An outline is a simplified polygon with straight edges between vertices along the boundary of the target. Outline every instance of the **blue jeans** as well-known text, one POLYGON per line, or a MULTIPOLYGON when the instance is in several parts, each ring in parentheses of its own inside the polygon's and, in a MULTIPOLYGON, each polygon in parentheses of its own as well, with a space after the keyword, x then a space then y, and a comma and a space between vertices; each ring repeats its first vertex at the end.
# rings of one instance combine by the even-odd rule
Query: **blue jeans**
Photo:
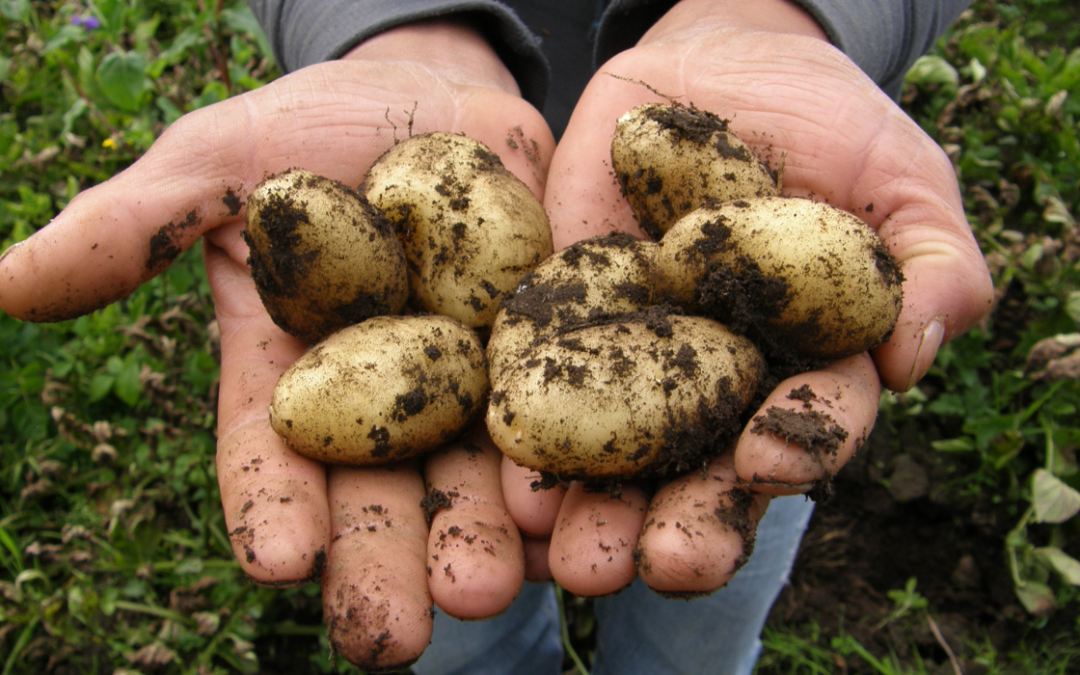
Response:
MULTIPOLYGON (((774 499, 759 526, 754 552, 746 566, 721 590, 709 596, 687 601, 666 599, 652 592, 639 580, 617 595, 598 599, 594 604, 597 626, 597 646, 593 675, 678 674, 751 675, 761 649, 760 634, 774 600, 786 583, 814 505, 801 496, 774 499)), ((484 622, 461 622, 437 611, 432 643, 412 670, 418 675, 561 675, 563 658, 559 618, 554 592, 550 584, 528 584, 506 613, 484 622)))

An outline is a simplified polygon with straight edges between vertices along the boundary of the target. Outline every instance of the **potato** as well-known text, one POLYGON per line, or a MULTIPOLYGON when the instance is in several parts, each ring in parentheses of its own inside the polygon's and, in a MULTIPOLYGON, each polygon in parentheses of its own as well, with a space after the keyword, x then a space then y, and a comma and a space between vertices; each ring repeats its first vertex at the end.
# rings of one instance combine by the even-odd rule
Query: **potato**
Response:
POLYGON ((765 340, 788 345, 807 356, 834 360, 862 352, 888 340, 902 307, 902 271, 874 230, 852 214, 823 203, 797 198, 770 197, 737 201, 692 212, 668 231, 661 243, 655 261, 657 297, 738 328, 754 327, 765 340))
POLYGON ((538 343, 558 333, 617 315, 638 312, 651 303, 652 260, 657 244, 641 240, 627 234, 612 234, 581 241, 549 257, 523 279, 513 296, 505 302, 493 325, 487 351, 491 381, 497 382, 503 369, 538 343))
POLYGON ((436 448, 453 439, 482 411, 489 387, 482 343, 475 332, 450 317, 426 316, 376 317, 335 333, 302 356, 281 377, 274 391, 270 411, 271 425, 290 447, 305 456, 324 462, 357 465, 375 465, 408 458, 436 448))
POLYGON ((372 166, 360 191, 392 221, 405 250, 409 271, 412 302, 417 309, 453 317, 472 327, 489 330, 503 298, 511 294, 522 278, 553 251, 550 226, 542 205, 523 182, 516 178, 486 146, 464 136, 446 133, 433 133, 409 138, 388 151, 372 166))
POLYGON ((690 212, 709 203, 777 194, 776 181, 768 168, 761 163, 741 140, 728 130, 728 122, 711 113, 682 105, 649 104, 635 108, 618 120, 612 143, 612 162, 622 191, 644 231, 657 240, 679 219, 690 212))
POLYGON ((258 292, 269 314, 278 326, 308 344, 313 344, 335 331, 373 316, 400 313, 408 298, 408 286, 404 252, 388 222, 356 192, 341 184, 303 170, 294 169, 268 179, 256 187, 246 202, 246 228, 242 234, 250 249, 249 261, 258 292))
POLYGON ((708 318, 665 315, 654 309, 647 315, 579 329, 544 342, 507 368, 492 393, 486 424, 497 447, 514 461, 531 469, 554 473, 564 478, 606 478, 682 472, 699 466, 740 432, 740 415, 755 393, 764 370, 763 360, 753 344, 708 318))

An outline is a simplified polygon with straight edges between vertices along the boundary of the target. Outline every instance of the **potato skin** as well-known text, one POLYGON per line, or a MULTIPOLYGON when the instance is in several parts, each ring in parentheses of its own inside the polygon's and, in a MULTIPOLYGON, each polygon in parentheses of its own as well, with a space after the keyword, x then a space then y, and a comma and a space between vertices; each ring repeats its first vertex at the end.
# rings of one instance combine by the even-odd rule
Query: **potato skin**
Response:
POLYGON ((728 123, 714 114, 696 108, 679 105, 646 104, 633 109, 617 121, 612 144, 612 162, 623 193, 643 230, 656 240, 684 215, 709 203, 777 194, 776 182, 769 170, 758 160, 744 143, 728 130, 728 123))
POLYGON ((417 309, 453 317, 481 331, 489 330, 503 298, 510 295, 521 279, 553 251, 550 225, 542 205, 525 184, 505 168, 496 154, 479 142, 458 134, 433 133, 413 137, 398 144, 376 161, 360 189, 372 203, 390 219, 404 247, 409 269, 411 301, 417 309))
POLYGON ((764 372, 764 361, 753 344, 709 318, 654 315, 652 319, 640 317, 582 329, 545 341, 508 368, 493 391, 487 415, 488 432, 501 451, 520 465, 574 479, 622 478, 652 474, 667 475, 696 468, 740 432, 740 415, 755 393, 764 372))
POLYGON ((760 331, 763 339, 788 345, 808 357, 834 360, 860 353, 888 340, 902 307, 902 272, 875 231, 857 217, 831 205, 798 198, 768 197, 733 202, 695 211, 676 224, 662 240, 655 262, 657 296, 695 313, 706 315, 741 329, 750 326, 760 331))
POLYGON ((534 346, 554 335, 619 315, 640 312, 652 302, 652 259, 658 245, 621 232, 580 241, 549 257, 521 281, 512 298, 505 301, 495 320, 487 346, 489 369, 492 382, 497 382, 503 370, 534 346))
POLYGON ((408 290, 404 252, 387 221, 356 192, 342 184, 296 168, 265 180, 249 195, 246 205, 246 228, 242 235, 250 248, 249 263, 260 297, 276 325, 308 344, 314 344, 336 330, 378 315, 399 313, 407 302, 408 290))
POLYGON ((456 437, 483 410, 489 386, 482 344, 475 332, 447 316, 375 317, 335 333, 298 359, 280 378, 273 395, 270 411, 271 425, 290 447, 306 456, 323 462, 356 465, 376 465, 415 456, 436 448, 456 437))

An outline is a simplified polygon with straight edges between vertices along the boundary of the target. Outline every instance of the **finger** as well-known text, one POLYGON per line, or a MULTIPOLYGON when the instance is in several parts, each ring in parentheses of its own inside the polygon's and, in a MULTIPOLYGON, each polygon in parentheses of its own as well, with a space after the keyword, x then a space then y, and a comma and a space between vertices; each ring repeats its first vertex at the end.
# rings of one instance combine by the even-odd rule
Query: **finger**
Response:
POLYGON ((208 242, 204 248, 204 258, 215 296, 223 300, 215 304, 221 335, 222 360, 219 402, 217 460, 218 478, 226 522, 236 556, 246 573, 261 584, 288 584, 316 577, 325 559, 330 533, 324 466, 292 452, 270 427, 268 413, 272 392, 279 376, 304 350, 303 345, 277 328, 261 308, 246 268, 236 263, 224 250, 208 242))
POLYGON ((525 557, 525 580, 532 582, 541 582, 551 580, 552 576, 549 560, 551 536, 567 489, 563 484, 545 485, 540 473, 518 465, 504 456, 501 465, 501 486, 508 512, 523 537, 523 545, 525 557))
POLYGON ((381 672, 406 667, 420 656, 430 641, 433 623, 433 608, 425 565, 427 529, 420 503, 424 496, 423 482, 413 463, 390 467, 357 469, 336 466, 329 473, 329 487, 332 536, 329 555, 323 578, 323 607, 331 644, 334 650, 365 671, 381 672))
POLYGON ((448 614, 461 619, 478 619, 494 616, 505 610, 521 591, 525 573, 525 559, 521 538, 507 511, 501 494, 500 473, 501 455, 484 432, 480 431, 428 457, 425 468, 427 488, 426 504, 433 513, 428 541, 429 588, 436 605, 448 614))
POLYGON ((558 484, 549 487, 543 483, 543 478, 540 473, 517 464, 505 456, 501 464, 501 484, 508 511, 521 532, 526 535, 538 538, 550 537, 554 529, 559 510, 566 492, 565 486, 558 484))
POLYGON ((618 591, 632 582, 635 576, 634 551, 648 504, 647 496, 637 487, 625 485, 619 494, 591 491, 583 483, 575 482, 570 487, 561 505, 556 526, 551 538, 549 557, 550 571, 556 582, 573 594, 586 597, 606 595, 618 591))
POLYGON ((514 172, 539 195, 554 141, 538 112, 522 100, 501 92, 477 87, 455 88, 421 69, 354 62, 331 62, 301 71, 239 97, 190 113, 173 124, 138 162, 110 180, 77 196, 50 224, 0 259, 0 309, 24 320, 57 321, 84 314, 118 300, 161 271, 202 234, 236 217, 249 191, 267 176, 297 166, 353 186, 359 185, 369 165, 397 139, 432 130, 461 131, 490 145, 514 172))
POLYGON ((783 185, 785 193, 816 196, 864 218, 879 233, 901 265, 906 278, 904 308, 891 340, 875 353, 886 386, 905 390, 926 371, 939 344, 968 329, 988 311, 993 294, 989 273, 965 219, 953 169, 941 149, 842 54, 816 39, 743 32, 720 33, 699 31, 688 38, 624 52, 606 64, 585 91, 553 159, 546 198, 557 246, 612 230, 639 232, 610 168, 610 144, 616 120, 634 105, 663 100, 643 85, 731 120, 731 128, 777 169, 783 157, 783 185))
POLYGON ((660 489, 652 500, 638 544, 637 572, 648 586, 658 592, 685 595, 710 593, 724 586, 747 561, 752 552, 756 528, 768 505, 770 496, 750 491, 740 482, 735 472, 731 453, 727 453, 711 461, 706 474, 692 472, 672 481, 660 489))
POLYGON ((868 356, 864 354, 839 361, 820 371, 804 373, 785 380, 767 398, 752 421, 743 431, 736 446, 734 466, 740 479, 750 484, 755 491, 776 495, 804 493, 830 480, 865 441, 871 432, 876 417, 881 386, 874 365, 868 356))

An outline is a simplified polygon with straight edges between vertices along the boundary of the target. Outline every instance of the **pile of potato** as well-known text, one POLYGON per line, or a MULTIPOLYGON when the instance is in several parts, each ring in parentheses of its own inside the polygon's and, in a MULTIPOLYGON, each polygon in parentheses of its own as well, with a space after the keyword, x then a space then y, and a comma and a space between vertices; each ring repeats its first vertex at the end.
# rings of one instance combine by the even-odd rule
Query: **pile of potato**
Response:
POLYGON ((744 424, 743 414, 766 379, 768 356, 814 364, 863 352, 887 340, 900 313, 902 274, 876 233, 856 216, 822 203, 778 196, 774 177, 718 117, 691 107, 651 105, 635 109, 618 121, 612 149, 613 165, 624 193, 642 227, 659 242, 618 235, 583 241, 551 257, 530 274, 497 318, 487 347, 493 389, 486 426, 497 446, 517 463, 564 478, 601 479, 680 473, 700 466, 738 436, 744 424))
POLYGON ((501 451, 521 465, 567 479, 610 479, 679 473, 700 466, 737 437, 776 357, 816 364, 859 353, 887 341, 901 309, 903 274, 875 232, 858 218, 824 203, 779 196, 775 177, 715 115, 679 104, 641 106, 618 121, 611 157, 624 194, 651 241, 620 234, 585 240, 554 255, 545 210, 489 149, 461 135, 428 134, 398 144, 373 166, 359 192, 302 171, 290 171, 261 184, 248 200, 246 233, 253 275, 269 313, 284 330, 315 346, 283 375, 273 398, 271 424, 292 448, 317 460, 372 465, 418 455, 451 440, 485 409, 488 432, 501 451))
POLYGON ((413 137, 393 147, 374 164, 359 191, 302 170, 290 170, 260 183, 247 200, 245 236, 253 278, 268 313, 283 330, 313 346, 282 375, 273 395, 269 418, 274 429, 295 451, 321 461, 358 465, 382 464, 425 453, 453 439, 484 411, 489 389, 483 339, 503 299, 510 296, 522 277, 552 253, 550 226, 540 201, 483 144, 459 135, 439 133, 413 137))

